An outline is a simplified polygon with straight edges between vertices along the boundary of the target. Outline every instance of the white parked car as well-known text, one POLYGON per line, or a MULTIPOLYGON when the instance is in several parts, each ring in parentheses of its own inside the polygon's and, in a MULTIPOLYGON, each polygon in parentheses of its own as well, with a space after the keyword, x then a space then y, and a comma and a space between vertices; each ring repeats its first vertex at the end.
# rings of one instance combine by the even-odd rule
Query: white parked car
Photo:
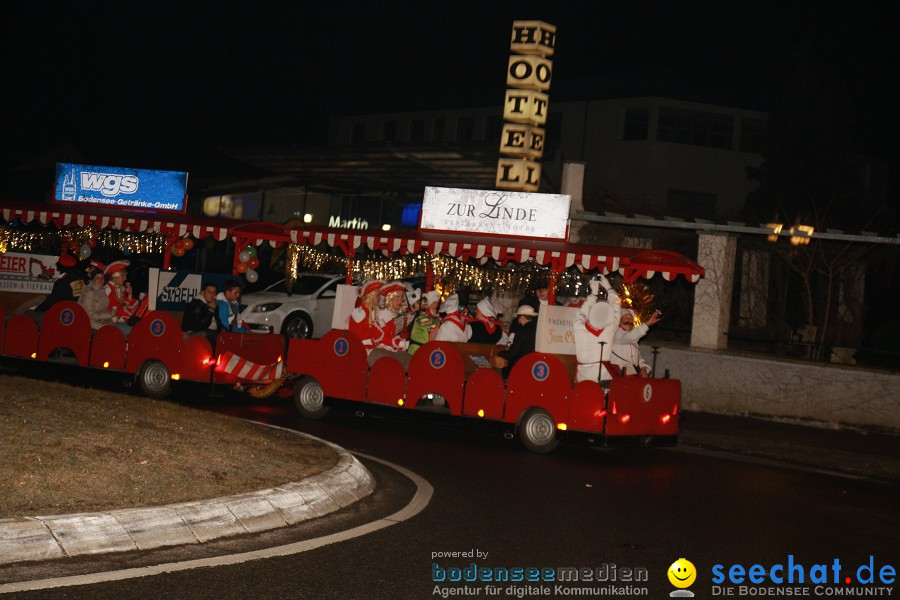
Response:
POLYGON ((285 280, 281 280, 259 292, 247 294, 241 297, 241 302, 244 306, 241 316, 245 326, 255 333, 280 333, 290 337, 309 339, 319 338, 332 329, 332 320, 337 286, 346 280, 343 276, 315 273, 303 273, 299 274, 291 293, 287 292, 285 280))

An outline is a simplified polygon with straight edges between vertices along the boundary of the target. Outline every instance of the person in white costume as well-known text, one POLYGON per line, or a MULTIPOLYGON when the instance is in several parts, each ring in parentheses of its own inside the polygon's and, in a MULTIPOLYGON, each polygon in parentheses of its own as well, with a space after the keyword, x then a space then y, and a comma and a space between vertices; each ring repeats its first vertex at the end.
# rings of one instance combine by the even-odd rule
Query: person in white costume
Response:
POLYGON ((601 274, 598 279, 590 281, 591 293, 582 305, 575 320, 574 329, 577 365, 576 382, 589 380, 601 383, 609 381, 613 378, 601 362, 610 360, 617 324, 620 320, 621 308, 619 299, 606 277, 601 274), (599 291, 601 287, 606 290, 607 298, 604 302, 599 300, 599 291))
POLYGON ((468 342, 472 335, 472 330, 465 318, 459 311, 459 298, 457 294, 452 294, 446 298, 440 307, 439 312, 446 314, 434 338, 439 341, 460 342, 468 342))
POLYGON ((638 343, 650 329, 648 328, 660 320, 660 311, 655 311, 647 321, 635 327, 635 313, 630 309, 623 309, 614 338, 611 358, 610 362, 620 368, 623 375, 639 375, 643 377, 649 377, 651 368, 641 355, 638 343))

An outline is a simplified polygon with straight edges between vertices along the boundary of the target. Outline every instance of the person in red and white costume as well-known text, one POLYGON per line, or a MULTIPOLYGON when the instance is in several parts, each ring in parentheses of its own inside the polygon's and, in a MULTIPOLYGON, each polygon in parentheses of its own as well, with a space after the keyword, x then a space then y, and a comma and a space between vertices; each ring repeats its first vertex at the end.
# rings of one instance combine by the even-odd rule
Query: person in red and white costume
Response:
POLYGON ((377 293, 383 300, 383 307, 379 312, 379 324, 385 333, 376 347, 391 351, 406 351, 409 341, 409 332, 407 328, 407 311, 406 296, 407 288, 402 282, 395 281, 384 284, 377 293))
POLYGON ((464 315, 459 312, 459 298, 457 294, 452 294, 444 300, 440 307, 439 312, 446 315, 443 319, 441 324, 433 338, 438 341, 461 342, 468 342, 472 334, 472 329, 464 315))
POLYGON ((486 296, 480 300, 476 306, 474 318, 470 320, 470 325, 472 332, 469 341, 475 343, 481 343, 506 345, 510 342, 508 335, 497 318, 497 313, 489 297, 486 296))
POLYGON ((602 362, 610 360, 615 335, 621 312, 621 308, 619 299, 606 277, 601 274, 598 279, 590 281, 591 293, 580 308, 573 327, 577 360, 576 381, 595 381, 602 384, 612 379, 612 376, 602 362), (606 290, 606 301, 599 301, 599 291, 601 287, 606 290))
POLYGON ((357 291, 358 296, 355 307, 351 314, 348 329, 359 338, 367 352, 371 352, 384 337, 384 331, 379 322, 379 291, 384 284, 380 279, 362 284, 357 291))
POLYGON ((131 285, 127 281, 126 270, 130 263, 127 259, 111 262, 106 268, 104 273, 108 279, 107 288, 107 294, 109 302, 109 309, 113 315, 113 322, 124 322, 137 313, 140 302, 131 295, 131 285))

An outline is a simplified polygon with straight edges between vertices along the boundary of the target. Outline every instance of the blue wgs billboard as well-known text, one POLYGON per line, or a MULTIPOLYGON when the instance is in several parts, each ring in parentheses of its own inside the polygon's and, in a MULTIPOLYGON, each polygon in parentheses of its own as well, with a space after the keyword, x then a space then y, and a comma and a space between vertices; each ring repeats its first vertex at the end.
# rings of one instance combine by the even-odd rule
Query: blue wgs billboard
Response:
POLYGON ((184 172, 153 170, 57 163, 54 200, 58 202, 172 212, 184 212, 186 207, 186 189, 188 173, 184 172))

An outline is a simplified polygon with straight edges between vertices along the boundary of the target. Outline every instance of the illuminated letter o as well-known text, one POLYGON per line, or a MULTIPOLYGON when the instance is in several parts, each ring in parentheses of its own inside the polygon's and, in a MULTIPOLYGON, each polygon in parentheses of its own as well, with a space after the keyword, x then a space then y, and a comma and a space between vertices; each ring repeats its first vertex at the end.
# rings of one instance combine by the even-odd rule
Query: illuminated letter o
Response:
POLYGON ((528 79, 532 73, 532 68, 529 62, 522 60, 511 63, 510 68, 510 76, 520 81, 528 79))

